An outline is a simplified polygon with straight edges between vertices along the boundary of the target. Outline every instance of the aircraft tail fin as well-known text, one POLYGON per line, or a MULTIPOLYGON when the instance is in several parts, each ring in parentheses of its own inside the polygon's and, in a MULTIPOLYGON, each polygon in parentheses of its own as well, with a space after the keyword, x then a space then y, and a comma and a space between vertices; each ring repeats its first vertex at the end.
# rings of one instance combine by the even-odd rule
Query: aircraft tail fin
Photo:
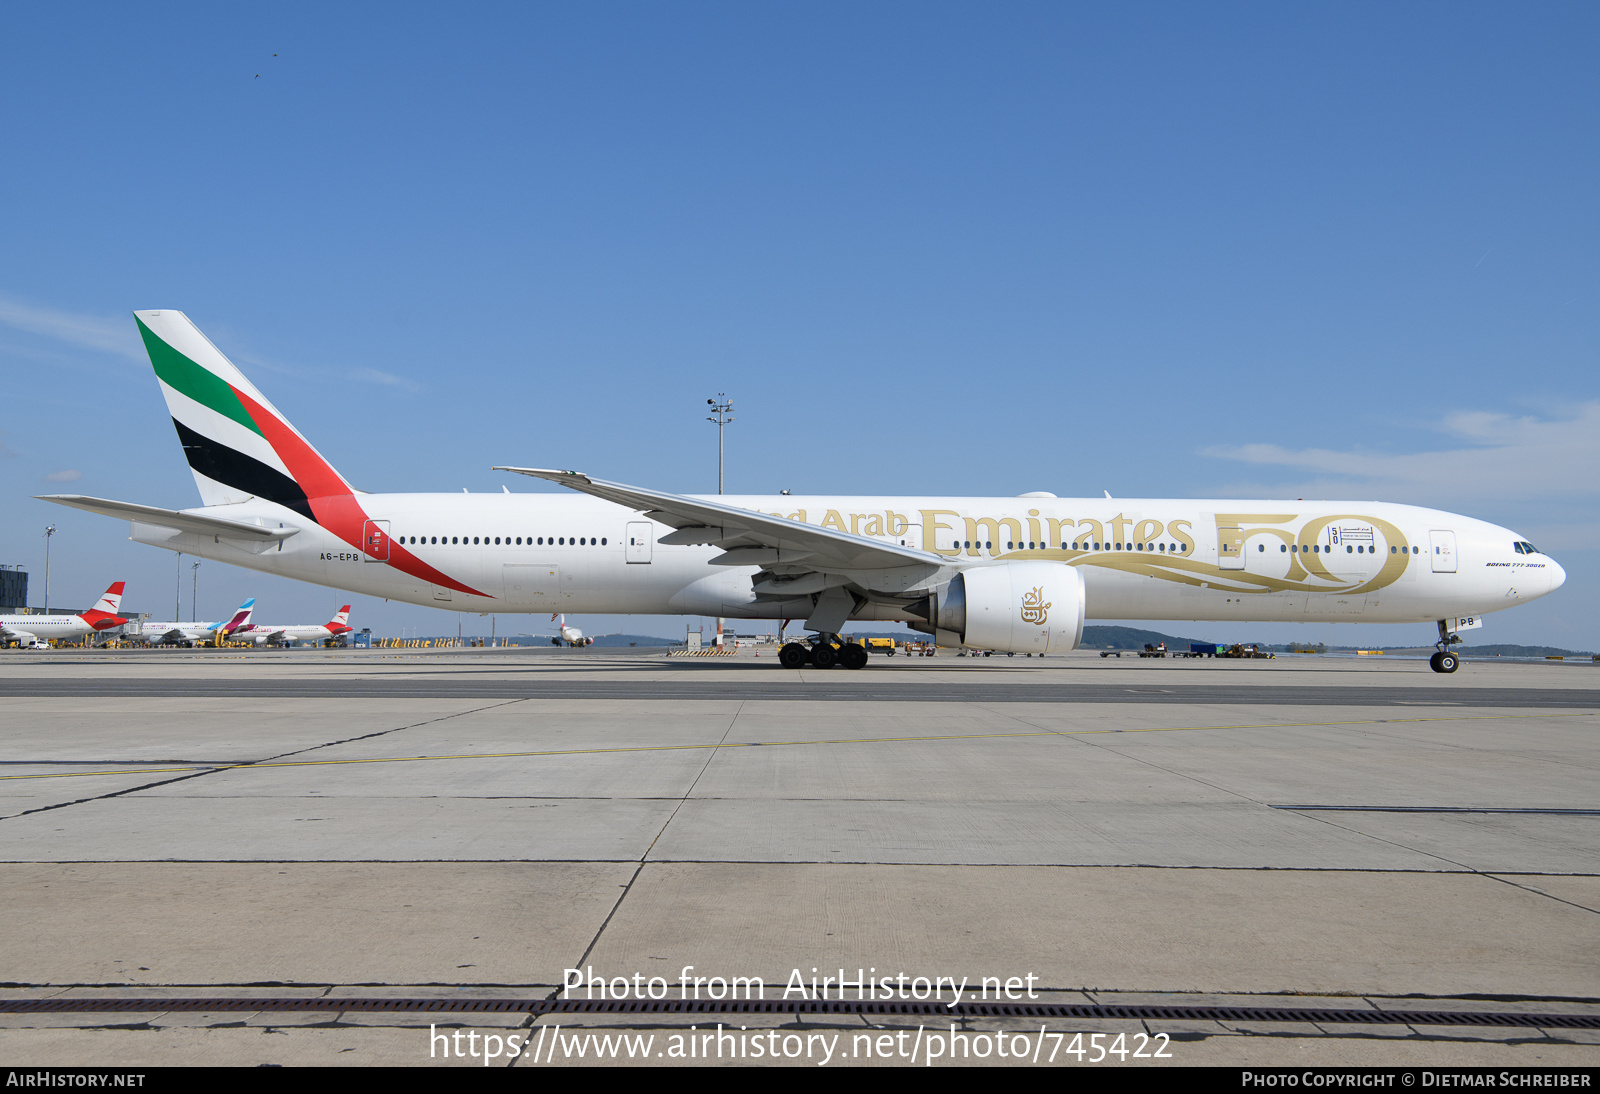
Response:
POLYGON ((336 517, 345 508, 330 499, 349 498, 354 489, 237 369, 182 312, 168 310, 134 312, 137 323, 203 501, 207 506, 240 502, 255 497, 278 503, 319 524, 336 517))
POLYGON ((348 622, 352 605, 346 604, 340 610, 326 626, 331 633, 338 633, 350 629, 348 622))
POLYGON ((218 625, 215 629, 224 635, 229 635, 241 627, 246 625, 250 620, 255 602, 255 598, 250 598, 239 607, 231 618, 226 622, 218 625))
POLYGON ((111 584, 95 606, 82 614, 81 618, 92 626, 98 631, 124 624, 128 620, 118 615, 125 587, 125 582, 119 581, 111 584))
POLYGON ((125 582, 119 581, 111 584, 95 606, 95 610, 115 615, 120 609, 120 604, 125 590, 125 582))

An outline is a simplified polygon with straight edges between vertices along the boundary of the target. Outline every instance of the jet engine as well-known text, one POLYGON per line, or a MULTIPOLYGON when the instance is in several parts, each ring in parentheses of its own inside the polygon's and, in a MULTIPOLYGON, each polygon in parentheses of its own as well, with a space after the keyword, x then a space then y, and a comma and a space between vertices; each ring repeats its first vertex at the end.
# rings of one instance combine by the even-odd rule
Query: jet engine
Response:
POLYGON ((1075 649, 1082 637, 1086 602, 1085 582, 1076 567, 1057 562, 1021 561, 969 569, 958 575, 936 595, 932 626, 939 645, 1017 653, 1056 653, 1075 649))

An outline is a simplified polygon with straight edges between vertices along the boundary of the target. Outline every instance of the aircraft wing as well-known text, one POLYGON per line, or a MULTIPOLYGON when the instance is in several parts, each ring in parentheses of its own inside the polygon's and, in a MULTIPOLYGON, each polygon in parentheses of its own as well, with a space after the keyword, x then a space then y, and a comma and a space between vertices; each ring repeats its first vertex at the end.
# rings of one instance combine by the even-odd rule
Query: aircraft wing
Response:
POLYGON ((25 639, 36 640, 36 636, 31 632, 12 626, 0 625, 0 635, 2 635, 7 639, 25 639))
POLYGON ((75 495, 45 495, 36 498, 111 517, 171 528, 188 533, 246 539, 267 542, 285 540, 299 531, 297 527, 270 528, 222 518, 104 499, 75 495))
POLYGON ((494 468, 542 479, 645 513, 650 518, 678 529, 659 541, 671 545, 712 544, 723 547, 726 553, 711 560, 714 565, 781 565, 803 571, 859 571, 924 566, 944 567, 949 561, 936 554, 715 502, 594 479, 574 471, 507 467, 494 468))

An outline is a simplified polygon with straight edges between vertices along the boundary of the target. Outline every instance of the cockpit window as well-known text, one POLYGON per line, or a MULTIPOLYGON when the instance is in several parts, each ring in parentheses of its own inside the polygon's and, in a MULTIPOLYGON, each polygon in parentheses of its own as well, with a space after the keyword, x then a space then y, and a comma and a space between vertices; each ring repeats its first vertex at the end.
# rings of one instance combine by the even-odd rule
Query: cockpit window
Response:
POLYGON ((1525 541, 1516 541, 1514 545, 1515 550, 1519 553, 1532 555, 1541 553, 1534 545, 1525 541))
POLYGON ((1516 553, 1526 553, 1524 549, 1524 544, 1521 542, 1515 542, 1513 545, 1516 553))

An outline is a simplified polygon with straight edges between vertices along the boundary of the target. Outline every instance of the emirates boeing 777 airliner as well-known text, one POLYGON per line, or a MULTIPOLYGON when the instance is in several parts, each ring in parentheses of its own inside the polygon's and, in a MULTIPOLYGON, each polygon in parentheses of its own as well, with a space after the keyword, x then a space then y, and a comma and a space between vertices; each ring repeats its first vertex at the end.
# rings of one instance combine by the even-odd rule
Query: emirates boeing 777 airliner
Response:
POLYGON ((204 505, 179 511, 73 495, 44 499, 130 521, 134 541, 383 598, 468 612, 655 614, 804 619, 814 643, 785 646, 781 664, 862 667, 866 651, 828 642, 849 620, 902 621, 949 646, 1040 654, 1075 648, 1086 619, 1153 620, 1438 622, 1440 637, 1432 668, 1452 673, 1455 622, 1541 597, 1565 581, 1563 568, 1514 531, 1465 516, 1393 503, 1152 499, 1065 499, 1041 492, 1014 497, 686 496, 599 480, 574 471, 501 467, 567 487, 569 494, 373 494, 355 490, 180 311, 134 313, 204 505))

